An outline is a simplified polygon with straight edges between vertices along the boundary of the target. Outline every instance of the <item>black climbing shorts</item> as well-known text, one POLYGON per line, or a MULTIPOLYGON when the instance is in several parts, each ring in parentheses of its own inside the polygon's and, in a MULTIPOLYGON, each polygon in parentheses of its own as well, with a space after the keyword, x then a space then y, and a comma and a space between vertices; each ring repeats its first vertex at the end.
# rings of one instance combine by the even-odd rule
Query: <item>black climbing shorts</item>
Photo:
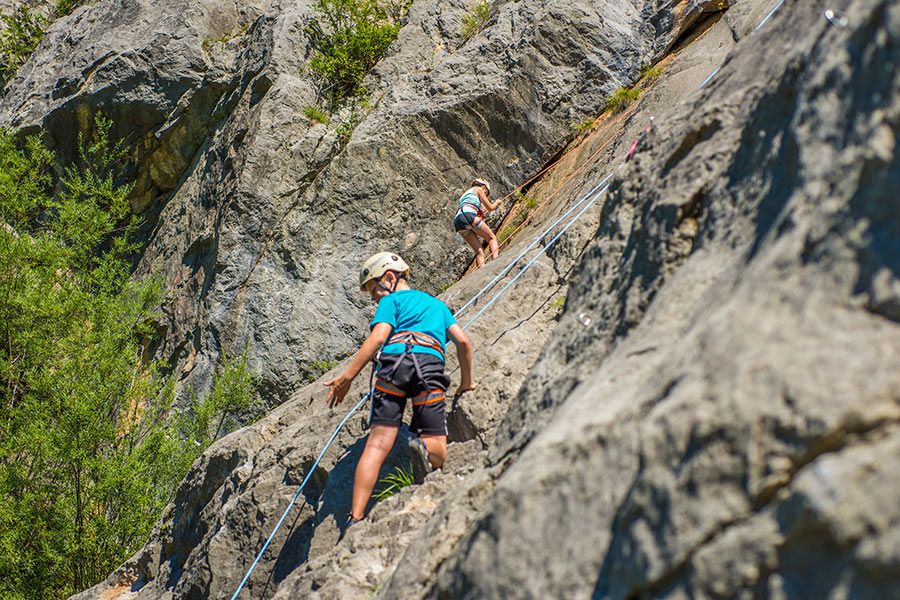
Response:
POLYGON ((454 227, 456 232, 458 232, 475 227, 482 219, 477 214, 464 211, 458 211, 454 220, 454 227))
POLYGON ((373 392, 370 425, 401 425, 407 399, 412 399, 413 415, 409 430, 416 434, 447 435, 445 408, 445 392, 451 380, 444 373, 444 363, 436 356, 418 352, 415 357, 425 382, 421 381, 411 356, 407 354, 381 355, 376 373, 375 386, 373 392), (393 391, 382 384, 386 379, 403 393, 393 391), (378 374, 390 374, 389 379, 378 374))

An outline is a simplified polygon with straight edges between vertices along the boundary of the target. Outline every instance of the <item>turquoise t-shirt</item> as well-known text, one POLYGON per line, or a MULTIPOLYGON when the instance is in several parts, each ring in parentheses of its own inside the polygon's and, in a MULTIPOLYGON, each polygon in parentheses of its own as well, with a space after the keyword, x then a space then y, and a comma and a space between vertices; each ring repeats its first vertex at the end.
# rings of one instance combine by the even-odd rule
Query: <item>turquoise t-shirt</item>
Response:
MULTIPOLYGON (((380 300, 371 324, 371 328, 380 323, 387 323, 393 327, 392 334, 402 331, 412 331, 428 335, 438 341, 443 348, 447 343, 447 329, 456 322, 448 307, 441 301, 426 293, 416 290, 400 290, 387 295, 380 300)), ((386 344, 381 352, 387 354, 401 354, 406 350, 403 343, 386 344)), ((419 353, 427 353, 443 358, 439 352, 426 346, 414 345, 413 351, 419 353)))
POLYGON ((474 189, 475 188, 471 188, 462 194, 458 202, 458 211, 465 211, 475 213, 481 211, 481 201, 474 189))

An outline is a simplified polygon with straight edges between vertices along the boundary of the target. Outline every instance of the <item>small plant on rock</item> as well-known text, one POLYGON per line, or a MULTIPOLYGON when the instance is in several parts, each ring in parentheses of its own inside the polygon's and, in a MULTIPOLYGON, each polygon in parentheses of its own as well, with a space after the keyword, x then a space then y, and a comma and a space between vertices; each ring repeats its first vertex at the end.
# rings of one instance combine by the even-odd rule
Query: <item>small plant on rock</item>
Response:
POLYGON ((517 203, 529 211, 533 210, 537 205, 537 199, 530 195, 517 192, 517 203))
POLYGON ((614 91, 607 101, 604 109, 614 114, 624 110, 640 97, 640 91, 635 89, 622 87, 614 91))
POLYGON ((479 0, 462 19, 461 32, 464 43, 471 39, 484 28, 490 16, 491 11, 491 7, 487 0, 479 0))
POLYGON ((395 495, 405 488, 414 484, 415 482, 411 466, 398 466, 393 472, 381 479, 378 483, 382 488, 373 494, 373 498, 377 501, 382 501, 395 495))
POLYGON ((335 131, 342 141, 346 142, 350 137, 353 131, 360 121, 360 114, 355 110, 350 113, 348 118, 340 123, 336 128, 335 131))
POLYGON ((572 122, 570 126, 572 130, 576 133, 582 133, 588 131, 592 129, 597 119, 590 117, 578 122, 572 122))
POLYGON ((323 359, 314 361, 307 366, 308 371, 306 378, 308 382, 312 382, 325 373, 338 366, 339 361, 332 359, 323 359))
POLYGON ((663 73, 663 69, 661 66, 653 65, 646 65, 640 69, 640 76, 643 83, 650 84, 657 80, 663 73))
POLYGON ((303 109, 303 114, 311 121, 327 125, 329 124, 330 118, 326 112, 318 107, 314 106, 308 106, 303 109))
POLYGON ((53 12, 54 16, 59 17, 63 17, 71 13, 76 8, 82 4, 84 0, 57 0, 53 12))

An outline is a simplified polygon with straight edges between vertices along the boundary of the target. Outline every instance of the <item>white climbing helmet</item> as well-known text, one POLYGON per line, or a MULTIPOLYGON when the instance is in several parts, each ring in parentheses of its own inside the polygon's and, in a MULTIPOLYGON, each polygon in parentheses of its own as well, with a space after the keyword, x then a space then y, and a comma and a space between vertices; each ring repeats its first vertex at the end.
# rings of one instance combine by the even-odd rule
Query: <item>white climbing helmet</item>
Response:
POLYGON ((380 279, 386 272, 391 271, 401 272, 406 277, 410 272, 410 268, 399 255, 388 252, 380 252, 366 259, 360 268, 359 279, 360 289, 363 290, 365 285, 368 281, 380 279))
POLYGON ((473 180, 471 185, 474 186, 478 185, 485 187, 488 194, 490 195, 491 191, 490 186, 487 180, 483 178, 477 178, 473 180))

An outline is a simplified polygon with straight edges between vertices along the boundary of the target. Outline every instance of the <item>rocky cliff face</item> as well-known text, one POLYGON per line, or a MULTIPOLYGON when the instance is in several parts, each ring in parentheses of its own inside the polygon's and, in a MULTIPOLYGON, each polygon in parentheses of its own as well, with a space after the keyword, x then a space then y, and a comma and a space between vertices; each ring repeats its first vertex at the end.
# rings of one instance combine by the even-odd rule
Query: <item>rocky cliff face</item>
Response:
POLYGON ((63 158, 73 152, 77 131, 87 131, 97 110, 114 119, 118 135, 132 143, 138 183, 132 205, 146 216, 147 244, 138 273, 161 273, 170 289, 161 353, 186 374, 186 382, 199 390, 207 385, 221 353, 237 354, 249 345, 252 366, 260 372, 270 405, 286 399, 298 386, 321 374, 312 363, 347 356, 358 342, 365 320, 353 276, 359 260, 376 249, 399 246, 414 264, 420 281, 432 292, 461 274, 467 253, 448 226, 456 196, 476 174, 487 175, 502 192, 537 170, 565 144, 571 123, 598 112, 612 90, 636 80, 639 68, 662 54, 703 12, 720 6, 715 2, 593 4, 589 2, 497 3, 487 29, 467 43, 458 31, 467 7, 463 2, 413 2, 400 36, 368 81, 371 92, 368 108, 346 109, 328 126, 309 122, 302 110, 316 102, 317 90, 302 68, 311 51, 303 26, 314 15, 310 2, 167 2, 121 0, 93 3, 56 22, 36 53, 10 85, 0 105, 0 120, 18 128, 45 127, 51 145, 63 158))
MULTIPOLYGON (((337 541, 367 420, 362 412, 351 419, 267 551, 241 597, 332 597, 889 598, 900 588, 900 326, 900 172, 896 139, 900 122, 900 8, 888 0, 849 0, 836 7, 788 1, 756 32, 776 2, 509 2, 496 4, 487 28, 467 44, 457 34, 463 3, 415 2, 393 49, 370 77, 372 107, 347 139, 299 116, 316 92, 299 69, 309 51, 302 29, 311 9, 305 3, 159 3, 124 0, 93 4, 60 21, 0 101, 4 123, 47 127, 62 154, 97 109, 116 118, 122 135, 133 141, 138 187, 133 206, 148 216, 147 246, 139 272, 163 272, 172 292, 162 353, 177 360, 189 383, 204 385, 219 353, 250 344, 272 405, 289 398, 262 420, 217 442, 196 462, 144 549, 83 598, 229 597, 348 405, 328 410, 309 363, 349 352, 365 330, 365 306, 351 275, 360 256, 385 245, 401 249, 414 266, 414 283, 432 292, 463 270, 466 252, 447 227, 455 192, 476 172, 512 189, 565 147, 571 122, 598 114, 613 89, 637 81, 639 67, 660 60, 665 73, 623 114, 602 116, 529 191, 539 202, 533 220, 495 263, 462 279, 441 296, 455 309, 470 298, 545 228, 613 171, 613 185, 548 252, 526 251, 535 264, 470 328, 481 386, 453 407, 449 463, 443 471, 373 507, 369 518, 337 541), (655 125, 623 168, 621 158, 652 117, 655 125)), ((459 317, 466 325, 491 294, 459 317)))

